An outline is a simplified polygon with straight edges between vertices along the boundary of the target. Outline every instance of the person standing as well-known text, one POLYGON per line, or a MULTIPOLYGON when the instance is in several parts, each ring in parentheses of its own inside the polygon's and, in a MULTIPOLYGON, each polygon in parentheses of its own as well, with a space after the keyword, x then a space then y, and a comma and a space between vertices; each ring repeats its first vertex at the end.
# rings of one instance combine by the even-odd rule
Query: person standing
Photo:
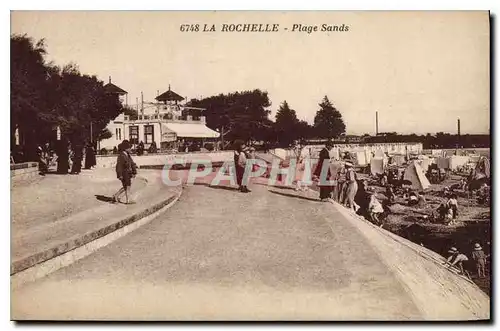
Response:
POLYGON ((235 149, 234 154, 234 160, 236 180, 238 186, 240 191, 244 193, 248 193, 251 191, 242 183, 243 179, 246 165, 247 158, 245 152, 246 147, 243 141, 237 140, 234 144, 235 149))
POLYGON ((475 262, 476 264, 476 268, 478 273, 478 277, 481 278, 481 277, 485 277, 485 272, 486 256, 480 244, 476 243, 474 246, 474 250, 472 253, 472 258, 475 262))
POLYGON ((113 195, 113 202, 120 202, 119 198, 124 192, 126 199, 126 204, 133 204, 136 202, 131 200, 131 180, 136 176, 137 172, 137 167, 130 154, 130 150, 131 146, 128 140, 124 140, 119 146, 119 154, 117 160, 116 166, 116 170, 117 178, 122 182, 122 187, 118 192, 113 195))
POLYGON ((82 164, 83 158, 83 148, 82 146, 77 144, 74 148, 73 161, 71 172, 71 174, 79 174, 81 171, 82 164))
POLYGON ((96 158, 94 149, 91 143, 88 143, 85 150, 85 169, 90 169, 96 165, 96 158))
POLYGON ((329 156, 330 151, 333 147, 333 143, 331 141, 327 141, 324 148, 320 151, 319 156, 319 161, 314 173, 315 177, 319 178, 320 200, 324 202, 330 201, 331 197, 332 187, 328 182, 332 176, 330 173, 329 165, 330 161, 330 154, 329 156), (321 178, 321 174, 324 167, 327 171, 326 178, 321 178))
POLYGON ((345 162, 346 172, 346 182, 347 184, 345 200, 344 203, 349 205, 347 206, 355 211, 360 207, 355 203, 355 197, 358 190, 357 176, 353 168, 353 164, 349 162, 345 162))
POLYGON ((453 213, 453 220, 455 220, 458 214, 458 207, 457 196, 455 193, 451 193, 450 196, 450 197, 447 203, 449 208, 451 208, 453 213))
POLYGON ((63 139, 58 142, 58 149, 57 154, 58 158, 57 161, 57 173, 62 174, 67 174, 69 169, 69 153, 68 142, 63 139))

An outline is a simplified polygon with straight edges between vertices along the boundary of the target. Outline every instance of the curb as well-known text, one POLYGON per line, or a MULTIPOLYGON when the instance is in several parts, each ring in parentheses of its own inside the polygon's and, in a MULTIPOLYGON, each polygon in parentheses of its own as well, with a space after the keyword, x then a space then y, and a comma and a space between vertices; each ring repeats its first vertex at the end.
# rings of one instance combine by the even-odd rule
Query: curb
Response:
POLYGON ((67 242, 33 255, 20 261, 16 261, 11 264, 11 287, 16 288, 30 282, 34 281, 73 263, 87 256, 101 248, 124 236, 132 231, 149 222, 164 212, 177 202, 183 192, 182 188, 179 192, 160 202, 133 215, 98 230, 87 233, 67 242))

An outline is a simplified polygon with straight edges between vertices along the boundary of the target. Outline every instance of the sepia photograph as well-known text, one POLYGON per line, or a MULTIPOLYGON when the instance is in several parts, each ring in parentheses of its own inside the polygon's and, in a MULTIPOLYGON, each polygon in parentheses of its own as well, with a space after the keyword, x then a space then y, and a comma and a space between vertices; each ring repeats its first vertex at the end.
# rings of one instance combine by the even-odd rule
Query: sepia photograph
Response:
POLYGON ((487 11, 12 11, 10 17, 10 320, 15 321, 281 321, 419 322, 491 321, 492 270, 491 195, 491 38, 493 17, 487 11))

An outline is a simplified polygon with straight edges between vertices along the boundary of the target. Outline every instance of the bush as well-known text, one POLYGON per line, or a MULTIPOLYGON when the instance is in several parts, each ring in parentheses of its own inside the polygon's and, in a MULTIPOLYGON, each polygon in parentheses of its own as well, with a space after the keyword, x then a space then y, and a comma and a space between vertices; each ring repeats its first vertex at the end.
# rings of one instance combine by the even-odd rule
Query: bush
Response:
POLYGON ((107 155, 108 153, 107 149, 103 148, 100 150, 100 154, 103 155, 107 155))

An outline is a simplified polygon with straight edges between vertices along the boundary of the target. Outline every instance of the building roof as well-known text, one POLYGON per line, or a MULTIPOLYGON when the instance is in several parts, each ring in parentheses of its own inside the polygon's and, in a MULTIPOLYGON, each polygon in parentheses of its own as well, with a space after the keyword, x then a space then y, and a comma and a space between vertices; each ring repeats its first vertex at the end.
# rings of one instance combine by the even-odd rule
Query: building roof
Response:
POLYGON ((177 137, 184 138, 219 138, 220 134, 201 123, 162 123, 162 127, 168 131, 176 133, 177 137))
POLYGON ((112 83, 111 82, 111 77, 109 77, 109 81, 108 84, 104 85, 105 92, 109 94, 116 94, 121 95, 128 94, 128 92, 115 85, 112 83))
POLYGON ((172 91, 171 92, 170 85, 168 90, 157 97, 155 99, 158 101, 180 101, 184 100, 184 98, 178 94, 172 91))

